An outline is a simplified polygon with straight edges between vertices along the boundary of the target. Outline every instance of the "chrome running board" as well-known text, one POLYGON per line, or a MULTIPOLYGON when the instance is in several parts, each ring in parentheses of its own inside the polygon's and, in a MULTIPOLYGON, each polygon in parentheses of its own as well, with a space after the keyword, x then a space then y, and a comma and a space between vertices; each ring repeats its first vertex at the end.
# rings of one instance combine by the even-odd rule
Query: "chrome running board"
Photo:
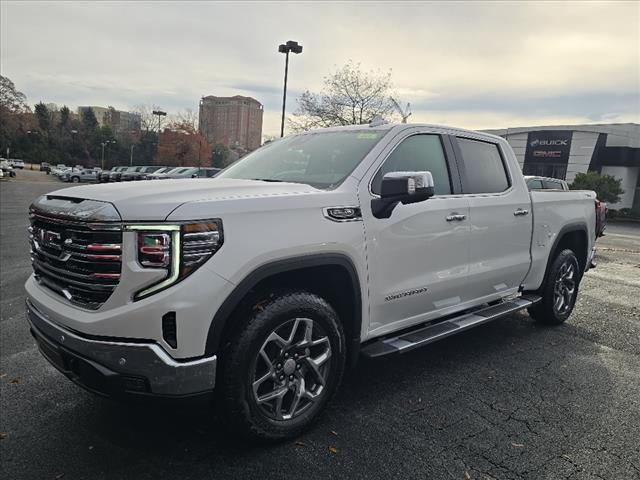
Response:
POLYGON ((469 329, 489 322, 534 305, 541 301, 541 297, 530 294, 525 294, 520 297, 491 306, 478 309, 444 321, 426 326, 421 326, 412 330, 406 331, 400 335, 372 341, 361 348, 361 354, 366 357, 373 358, 395 353, 403 353, 445 338, 469 329))

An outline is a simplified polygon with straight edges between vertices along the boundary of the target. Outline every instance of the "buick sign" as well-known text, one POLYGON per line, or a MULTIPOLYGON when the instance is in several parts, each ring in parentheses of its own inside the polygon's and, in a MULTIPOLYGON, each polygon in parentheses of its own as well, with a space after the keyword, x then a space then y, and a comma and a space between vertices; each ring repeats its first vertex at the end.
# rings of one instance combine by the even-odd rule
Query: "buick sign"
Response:
POLYGON ((527 145, 525 155, 525 165, 529 163, 543 163, 568 164, 573 131, 549 130, 545 131, 535 131, 528 134, 527 145))

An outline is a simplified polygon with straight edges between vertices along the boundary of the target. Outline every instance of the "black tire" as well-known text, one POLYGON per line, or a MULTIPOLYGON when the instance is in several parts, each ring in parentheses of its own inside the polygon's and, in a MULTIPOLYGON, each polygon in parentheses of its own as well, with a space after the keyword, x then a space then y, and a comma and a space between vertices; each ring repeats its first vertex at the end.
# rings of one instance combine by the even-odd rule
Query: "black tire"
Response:
POLYGON ((533 307, 529 308, 529 314, 537 321, 544 324, 553 325, 563 324, 570 316, 575 305, 578 293, 578 289, 582 274, 578 261, 574 252, 569 249, 565 249, 558 253, 551 265, 547 276, 545 282, 537 292, 542 298, 542 301, 533 307), (563 295, 562 308, 558 308, 559 294, 556 289, 558 288, 558 282, 562 282, 563 270, 569 267, 573 268, 573 290, 567 302, 565 294, 563 295))
POLYGON ((78 177, 72 177, 71 179, 72 183, 78 183, 80 182, 80 178, 78 177))
MULTIPOLYGON (((222 395, 223 420, 231 433, 245 439, 264 441, 282 440, 297 436, 311 425, 334 395, 342 379, 346 356, 344 333, 336 312, 329 303, 317 295, 302 291, 290 291, 273 295, 253 308, 248 321, 235 334, 221 357, 221 373, 218 380, 222 395), (268 376, 270 371, 277 375, 276 360, 271 364, 263 360, 267 371, 258 374, 260 352, 264 350, 268 337, 274 332, 288 331, 288 326, 292 324, 292 331, 296 330, 297 320, 306 322, 310 319, 314 330, 324 339, 323 348, 330 344, 330 355, 322 368, 326 377, 322 383, 306 383, 322 389, 314 401, 306 400, 299 415, 286 420, 273 418, 265 410, 268 405, 259 406, 253 387, 256 377, 268 376)), ((280 384, 283 377, 273 377, 264 382, 268 388, 286 390, 284 383, 295 376, 291 374, 280 384)), ((312 375, 306 364, 298 359, 302 365, 296 365, 295 375, 312 375)), ((292 396, 299 392, 292 383, 289 387, 292 396)), ((288 347, 282 347, 273 355, 277 358, 288 347)), ((313 355, 307 348, 309 361, 313 355)), ((280 405, 285 404, 287 392, 280 405)), ((283 363, 278 363, 280 370, 283 363)), ((302 381, 302 391, 305 385, 302 381)))

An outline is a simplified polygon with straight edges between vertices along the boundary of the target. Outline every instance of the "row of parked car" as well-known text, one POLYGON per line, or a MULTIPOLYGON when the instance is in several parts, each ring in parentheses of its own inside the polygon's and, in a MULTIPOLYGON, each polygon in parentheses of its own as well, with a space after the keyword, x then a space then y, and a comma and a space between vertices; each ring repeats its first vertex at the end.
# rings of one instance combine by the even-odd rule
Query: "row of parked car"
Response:
POLYGON ((14 168, 23 169, 25 165, 23 160, 19 159, 11 158, 7 159, 2 157, 0 157, 0 163, 6 164, 5 163, 14 168))
POLYGON ((99 168, 86 168, 80 165, 74 167, 70 167, 63 164, 59 164, 53 167, 47 163, 40 164, 40 170, 57 177, 62 181, 74 183, 87 182, 99 182, 101 183, 112 182, 146 180, 157 179, 184 178, 207 178, 215 176, 221 169, 206 167, 175 167, 153 166, 118 166, 114 167, 110 170, 103 170, 99 168))
POLYGON ((100 182, 136 181, 141 180, 175 179, 180 178, 210 178, 215 176, 221 169, 208 167, 174 167, 152 166, 131 166, 127 167, 117 166, 108 171, 102 171, 99 177, 100 182))

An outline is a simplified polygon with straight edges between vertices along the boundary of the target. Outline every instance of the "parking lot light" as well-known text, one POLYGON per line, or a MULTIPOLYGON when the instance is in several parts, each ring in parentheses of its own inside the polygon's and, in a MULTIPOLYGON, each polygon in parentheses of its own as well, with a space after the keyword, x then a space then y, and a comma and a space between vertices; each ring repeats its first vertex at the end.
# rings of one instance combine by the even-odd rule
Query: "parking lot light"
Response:
POLYGON ((104 166, 105 158, 105 146, 109 144, 110 143, 114 144, 117 142, 114 140, 107 140, 103 142, 101 142, 102 152, 101 165, 101 169, 104 170, 105 164, 104 166))
POLYGON ((285 119, 286 97, 287 85, 288 73, 289 53, 292 52, 296 54, 300 54, 304 48, 295 41, 290 40, 283 44, 279 45, 278 50, 281 53, 285 53, 286 57, 285 64, 284 87, 283 96, 282 112, 281 127, 281 137, 285 136, 284 135, 284 123, 285 119))

